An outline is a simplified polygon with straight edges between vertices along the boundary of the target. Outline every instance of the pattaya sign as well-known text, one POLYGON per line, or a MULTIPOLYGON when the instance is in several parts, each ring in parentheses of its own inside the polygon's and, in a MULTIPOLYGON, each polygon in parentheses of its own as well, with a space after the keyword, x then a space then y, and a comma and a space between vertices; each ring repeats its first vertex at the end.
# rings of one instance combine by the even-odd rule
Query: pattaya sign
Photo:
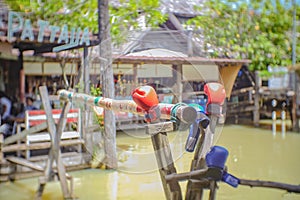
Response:
MULTIPOLYGON (((33 27, 30 19, 24 19, 20 14, 16 12, 11 11, 8 13, 7 36, 7 40, 12 43, 15 39, 14 34, 20 32, 21 32, 20 40, 26 41, 24 40, 35 41, 41 43, 45 41, 52 43, 63 44, 60 46, 53 48, 54 53, 55 52, 64 50, 78 46, 84 45, 88 46, 90 45, 89 30, 87 27, 82 32, 81 28, 76 28, 72 27, 69 32, 68 25, 62 25, 61 27, 53 25, 50 25, 48 21, 38 19, 37 24, 38 28, 33 27), (34 34, 34 31, 37 31, 37 34, 34 34)), ((5 28, 4 20, 0 17, 0 28, 5 28)), ((6 34, 0 31, 0 35, 6 34)))

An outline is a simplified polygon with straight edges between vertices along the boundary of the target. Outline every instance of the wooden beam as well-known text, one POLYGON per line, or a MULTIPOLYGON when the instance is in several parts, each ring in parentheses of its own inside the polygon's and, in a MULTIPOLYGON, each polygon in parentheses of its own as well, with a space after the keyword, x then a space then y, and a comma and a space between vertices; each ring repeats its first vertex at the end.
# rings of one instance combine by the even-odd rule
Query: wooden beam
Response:
POLYGON ((3 134, 0 133, 0 164, 4 156, 3 153, 3 142, 4 138, 3 134))
POLYGON ((240 185, 246 185, 252 187, 264 187, 280 189, 285 190, 289 192, 300 193, 300 185, 294 185, 283 183, 269 181, 251 180, 244 179, 240 179, 240 185))
MULTIPOLYGON (((155 154, 159 169, 159 171, 166 198, 168 200, 180 200, 182 199, 182 195, 180 186, 177 180, 168 182, 165 180, 166 175, 175 174, 177 173, 176 170, 172 156, 170 147, 166 132, 160 132, 158 133, 151 136, 153 148, 154 148, 155 154)), ((150 124, 147 126, 155 126, 155 124, 150 124)))
POLYGON ((5 159, 13 163, 27 167, 38 171, 43 172, 44 170, 45 169, 41 166, 33 163, 25 159, 16 157, 8 157, 5 159))
MULTIPOLYGON (((2 149, 2 152, 12 152, 22 150, 31 150, 46 149, 51 147, 51 142, 44 142, 40 143, 33 143, 28 146, 27 144, 16 144, 4 146, 2 149)), ((82 139, 78 139, 76 140, 68 140, 60 141, 60 146, 70 146, 78 144, 84 144, 84 140, 82 139)))
POLYGON ((67 116, 71 106, 71 103, 68 101, 66 101, 63 108, 59 121, 56 131, 56 137, 54 137, 54 140, 55 146, 52 147, 52 152, 53 150, 55 154, 54 155, 58 170, 58 175, 63 193, 65 198, 67 198, 71 197, 72 192, 73 191, 69 189, 67 181, 66 169, 65 169, 61 156, 61 152, 59 146, 60 139, 64 128, 66 124, 67 116))
POLYGON ((43 130, 47 128, 47 123, 45 122, 43 123, 42 123, 38 125, 22 131, 22 132, 19 133, 15 135, 13 135, 9 137, 4 140, 4 145, 7 145, 15 142, 24 138, 29 134, 35 133, 43 130))
POLYGON ((247 60, 227 59, 221 59, 217 58, 213 59, 208 58, 196 57, 158 57, 138 56, 126 56, 114 55, 113 57, 114 63, 131 64, 135 64, 133 63, 139 64, 143 63, 144 64, 184 64, 190 65, 191 63, 196 64, 208 64, 215 63, 216 65, 223 66, 232 64, 236 65, 249 64, 251 60, 247 60))
POLYGON ((253 122, 255 127, 258 127, 259 126, 260 114, 260 108, 259 104, 260 96, 259 92, 261 85, 261 80, 259 76, 259 72, 257 70, 255 73, 255 87, 254 104, 254 108, 255 108, 253 112, 253 122))

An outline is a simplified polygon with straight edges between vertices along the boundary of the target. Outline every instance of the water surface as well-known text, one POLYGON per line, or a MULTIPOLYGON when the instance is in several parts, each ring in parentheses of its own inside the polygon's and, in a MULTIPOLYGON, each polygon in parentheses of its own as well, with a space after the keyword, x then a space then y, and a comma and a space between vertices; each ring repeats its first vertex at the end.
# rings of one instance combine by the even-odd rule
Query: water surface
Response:
MULTIPOLYGON (((80 199, 122 200, 165 199, 164 194, 160 180, 150 138, 139 131, 132 131, 125 133, 118 133, 117 143, 118 143, 119 170, 112 170, 92 169, 73 172, 69 173, 74 177, 74 193, 80 199)), ((251 127, 231 125, 223 128, 216 144, 228 148, 229 154, 226 164, 230 173, 240 178, 256 180, 262 180, 275 181, 292 184, 300 184, 300 134, 290 133, 282 134, 278 131, 275 135, 271 130, 265 130, 251 127)), ((233 188, 225 183, 219 183, 219 187, 216 200, 255 200, 260 199, 281 200, 300 200, 300 194, 288 193, 282 190, 265 188, 251 188, 247 186, 238 186, 238 188, 233 188)), ((0 199, 11 199, 26 200, 33 199, 38 185, 37 177, 28 179, 15 181, 14 183, 8 182, 0 184, 0 199)), ((185 172, 189 170, 191 159, 194 154, 184 152, 183 149, 185 143, 187 132, 178 132, 168 134, 172 149, 176 167, 178 172, 185 172)), ((63 199, 59 183, 57 182, 47 183, 42 199, 63 199)), ((186 182, 180 182, 183 194, 185 190, 186 182)))

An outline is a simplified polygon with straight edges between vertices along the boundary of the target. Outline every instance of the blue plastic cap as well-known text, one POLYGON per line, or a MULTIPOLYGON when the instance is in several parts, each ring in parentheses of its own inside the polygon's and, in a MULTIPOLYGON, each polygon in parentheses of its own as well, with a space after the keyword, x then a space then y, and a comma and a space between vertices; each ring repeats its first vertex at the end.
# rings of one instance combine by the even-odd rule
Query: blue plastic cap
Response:
POLYGON ((225 164, 228 156, 228 151, 224 147, 218 146, 213 146, 210 151, 210 152, 207 153, 206 158, 206 163, 208 167, 214 167, 222 169, 224 169, 225 164))
POLYGON ((232 187, 236 187, 234 188, 238 187, 238 186, 240 182, 240 180, 236 177, 226 172, 223 172, 222 181, 232 186, 232 187))

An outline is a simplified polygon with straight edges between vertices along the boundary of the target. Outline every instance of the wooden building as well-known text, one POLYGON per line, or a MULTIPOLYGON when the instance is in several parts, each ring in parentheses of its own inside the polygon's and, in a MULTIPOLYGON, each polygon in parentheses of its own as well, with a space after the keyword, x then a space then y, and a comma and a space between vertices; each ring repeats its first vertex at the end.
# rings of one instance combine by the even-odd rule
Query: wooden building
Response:
MULTIPOLYGON (((300 118, 300 103, 299 99, 300 87, 299 76, 296 74, 296 87, 297 91, 295 92, 290 84, 291 84, 290 78, 292 73, 288 72, 278 75, 275 74, 267 78, 260 77, 259 72, 250 72, 246 66, 243 66, 239 72, 234 84, 231 95, 227 103, 227 122, 230 123, 248 124, 257 126, 261 126, 270 128, 276 120, 288 121, 286 124, 288 130, 299 132, 300 118)), ((289 68, 283 68, 286 70, 289 68)))

